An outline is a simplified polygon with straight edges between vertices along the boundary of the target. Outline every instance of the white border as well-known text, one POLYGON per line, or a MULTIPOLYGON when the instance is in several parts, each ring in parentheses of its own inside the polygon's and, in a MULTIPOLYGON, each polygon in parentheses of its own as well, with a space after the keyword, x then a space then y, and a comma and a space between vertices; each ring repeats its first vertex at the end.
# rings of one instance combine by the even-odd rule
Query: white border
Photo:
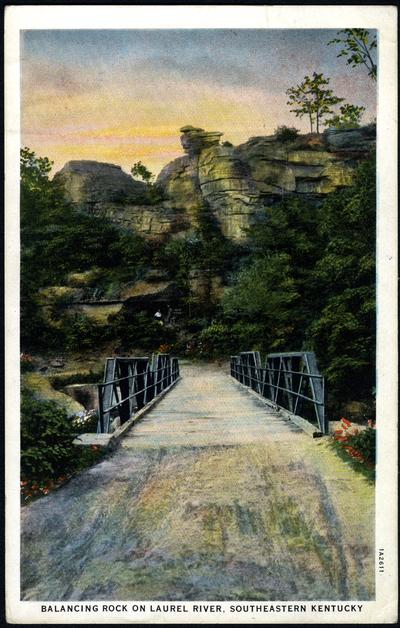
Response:
POLYGON ((396 526, 397 498, 396 472, 397 468, 396 428, 397 406, 397 191, 396 183, 397 147, 397 57, 396 7, 387 5, 359 6, 153 6, 31 6, 7 6, 5 18, 6 153, 5 226, 6 313, 5 318, 6 342, 6 392, 6 418, 7 441, 6 454, 6 581, 7 591, 6 600, 7 618, 10 623, 182 623, 394 623, 397 617, 396 595, 397 587, 397 530, 396 526), (256 615, 174 614, 159 616, 128 614, 59 614, 46 617, 40 613, 40 603, 19 601, 19 436, 18 429, 19 401, 17 393, 19 378, 19 258, 19 139, 20 135, 19 102, 19 31, 25 29, 84 28, 88 29, 201 28, 342 28, 359 27, 379 29, 378 135, 378 210, 377 225, 378 239, 377 262, 378 290, 377 388, 378 454, 376 497, 377 526, 376 546, 385 548, 385 574, 376 574, 376 602, 362 602, 363 610, 358 614, 329 613, 256 615))

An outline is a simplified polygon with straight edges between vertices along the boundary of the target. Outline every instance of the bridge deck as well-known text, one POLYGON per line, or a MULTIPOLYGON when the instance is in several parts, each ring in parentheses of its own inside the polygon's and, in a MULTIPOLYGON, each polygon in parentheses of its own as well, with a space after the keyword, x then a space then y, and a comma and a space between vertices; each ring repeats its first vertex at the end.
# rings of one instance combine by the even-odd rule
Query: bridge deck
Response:
POLYGON ((299 428, 289 421, 285 421, 273 410, 245 390, 218 368, 211 368, 207 365, 187 368, 183 367, 183 379, 175 388, 164 397, 150 413, 146 415, 123 442, 123 447, 153 447, 179 445, 195 446, 210 445, 235 445, 249 443, 255 443, 292 438, 294 432, 300 432, 299 428))
POLYGON ((188 365, 182 369, 183 378, 123 440, 120 448, 99 464, 81 474, 63 488, 23 509, 21 558, 22 600, 174 600, 221 600, 372 599, 374 594, 373 487, 336 457, 325 440, 313 440, 242 389, 221 368, 188 365))

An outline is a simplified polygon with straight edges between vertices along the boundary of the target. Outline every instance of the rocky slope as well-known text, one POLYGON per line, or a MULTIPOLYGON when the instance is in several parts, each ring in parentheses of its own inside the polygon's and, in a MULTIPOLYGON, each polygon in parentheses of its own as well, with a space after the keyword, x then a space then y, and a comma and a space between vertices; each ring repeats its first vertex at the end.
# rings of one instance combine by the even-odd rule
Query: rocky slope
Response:
POLYGON ((264 214, 264 208, 287 195, 299 195, 315 202, 336 189, 351 184, 355 167, 358 161, 366 157, 375 144, 376 132, 375 124, 355 129, 339 130, 329 129, 320 135, 312 134, 302 135, 290 142, 279 141, 276 136, 254 137, 236 147, 226 142, 221 143, 222 134, 188 126, 181 128, 181 143, 186 154, 166 165, 157 178, 156 185, 164 200, 152 203, 147 196, 147 185, 133 179, 118 166, 90 161, 69 161, 56 176, 65 188, 66 195, 75 205, 96 213, 104 213, 120 224, 133 228, 149 239, 159 239, 175 234, 184 234, 196 226, 199 211, 208 204, 226 237, 238 241, 246 238, 246 229, 264 214))

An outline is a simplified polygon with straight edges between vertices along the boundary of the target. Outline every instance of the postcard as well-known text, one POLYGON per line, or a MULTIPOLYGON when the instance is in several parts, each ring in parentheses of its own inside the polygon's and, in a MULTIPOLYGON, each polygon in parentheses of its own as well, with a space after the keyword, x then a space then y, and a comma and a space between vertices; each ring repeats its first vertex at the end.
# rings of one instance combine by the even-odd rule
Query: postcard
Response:
POLYGON ((396 237, 396 9, 392 6, 28 6, 8 6, 5 23, 6 129, 6 621, 17 624, 222 623, 395 623, 397 619, 396 432, 397 400, 396 237))

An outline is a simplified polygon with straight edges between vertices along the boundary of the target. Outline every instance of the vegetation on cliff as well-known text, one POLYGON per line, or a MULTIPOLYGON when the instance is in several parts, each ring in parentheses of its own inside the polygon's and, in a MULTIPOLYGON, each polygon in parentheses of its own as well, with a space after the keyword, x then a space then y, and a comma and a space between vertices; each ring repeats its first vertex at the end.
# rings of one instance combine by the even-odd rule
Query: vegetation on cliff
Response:
POLYGON ((69 295, 61 289, 55 296, 51 306, 54 316, 59 322, 58 326, 49 326, 40 302, 39 290, 47 286, 64 286, 69 273, 81 273, 94 268, 98 270, 96 278, 97 286, 105 288, 114 281, 131 280, 138 276, 141 268, 147 265, 151 255, 149 247, 143 238, 129 230, 119 228, 106 217, 95 216, 79 211, 66 201, 60 183, 48 179, 52 163, 46 158, 38 157, 34 152, 25 147, 21 153, 21 345, 24 350, 44 350, 49 347, 64 349, 89 348, 97 344, 104 331, 81 314, 67 315, 64 309, 69 295))
POLYGON ((353 186, 331 194, 318 209, 298 199, 289 199, 274 207, 266 209, 268 220, 251 231, 252 251, 248 264, 238 275, 232 287, 226 292, 223 300, 224 320, 251 326, 254 335, 249 344, 241 349, 257 348, 265 351, 307 349, 316 351, 320 365, 327 378, 330 394, 337 398, 367 398, 371 396, 374 380, 375 326, 375 158, 371 158, 360 165, 353 186))
POLYGON ((58 181, 49 181, 50 161, 24 148, 21 172, 21 344, 24 351, 94 351, 109 341, 124 350, 135 349, 156 350, 163 344, 172 345, 174 352, 210 357, 225 357, 240 350, 259 349, 265 351, 314 349, 328 381, 328 391, 337 399, 365 399, 371 396, 374 372, 375 320, 375 165, 373 157, 363 162, 356 172, 353 186, 329 194, 320 206, 290 194, 279 202, 265 207, 265 220, 249 230, 247 244, 238 244, 223 236, 212 212, 206 203, 198 209, 195 229, 183 237, 148 244, 142 236, 114 224, 109 218, 79 211, 65 200, 58 181), (97 291, 107 294, 115 284, 136 281, 151 268, 161 270, 175 291, 175 306, 181 307, 181 316, 174 325, 162 325, 155 321, 151 296, 146 307, 124 308, 101 323, 88 318, 84 313, 70 311, 67 307, 71 289, 61 287, 90 280, 97 291), (43 307, 39 297, 45 286, 53 287, 54 300, 43 307), (194 290, 194 273, 201 284, 201 290, 194 290), (220 291, 215 290, 215 279, 220 281, 220 291))

